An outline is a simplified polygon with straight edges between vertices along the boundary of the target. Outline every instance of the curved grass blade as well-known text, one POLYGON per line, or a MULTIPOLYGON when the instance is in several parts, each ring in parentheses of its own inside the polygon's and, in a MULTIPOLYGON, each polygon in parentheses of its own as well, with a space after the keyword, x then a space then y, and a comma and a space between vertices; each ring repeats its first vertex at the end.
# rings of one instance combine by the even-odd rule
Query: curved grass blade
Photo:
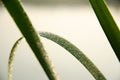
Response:
POLYGON ((91 4, 98 19, 100 23, 102 28, 104 31, 104 32, 106 35, 114 51, 116 55, 120 62, 120 33, 119 29, 112 16, 108 9, 106 4, 105 1, 106 0, 89 0, 91 4))
POLYGON ((57 75, 55 70, 52 69, 54 69, 52 64, 49 58, 48 59, 48 55, 45 50, 36 31, 33 26, 27 15, 22 6, 23 5, 21 5, 19 0, 1 0, 5 6, 9 13, 12 17, 17 25, 19 29, 25 38, 27 42, 31 48, 35 55, 37 59, 41 65, 47 75, 50 80, 59 80, 59 79, 58 75, 57 75))
POLYGON ((40 36, 44 37, 58 44, 64 48, 72 54, 78 61, 82 63, 93 76, 96 80, 106 80, 106 78, 104 76, 98 69, 91 61, 88 57, 83 54, 83 52, 82 52, 75 46, 66 40, 57 35, 51 33, 45 32, 40 32, 40 34, 39 32, 40 36))
POLYGON ((12 67, 14 58, 15 52, 17 48, 19 43, 20 43, 23 38, 24 37, 22 37, 18 39, 13 46, 10 53, 8 63, 8 80, 12 80, 12 67))
MULTIPOLYGON (((20 43, 23 38, 24 37, 22 37, 18 39, 13 46, 10 53, 8 63, 8 80, 12 80, 12 66, 13 68, 12 64, 13 66, 14 55, 15 57, 15 52, 17 48, 19 43, 20 43)), ((56 70, 55 69, 53 66, 52 69, 52 70, 56 70)), ((52 75, 58 75, 55 73, 53 74, 52 75)), ((47 59, 49 56, 46 56, 47 59)), ((53 65, 51 64, 52 67, 53 65)), ((55 79, 58 80, 60 79, 55 79)), ((59 76, 55 76, 57 77, 59 76)))

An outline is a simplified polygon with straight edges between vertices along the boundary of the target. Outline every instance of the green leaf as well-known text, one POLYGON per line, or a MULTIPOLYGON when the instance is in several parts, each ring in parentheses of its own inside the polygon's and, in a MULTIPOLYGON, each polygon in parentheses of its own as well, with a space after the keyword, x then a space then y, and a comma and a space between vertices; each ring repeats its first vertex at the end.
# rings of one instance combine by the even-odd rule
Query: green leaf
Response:
POLYGON ((8 11, 10 15, 11 15, 18 27, 22 34, 25 38, 27 42, 31 48, 35 55, 37 59, 43 68, 47 75, 50 80, 59 80, 58 75, 57 75, 55 70, 54 69, 50 59, 49 59, 48 55, 43 46, 37 33, 28 17, 22 6, 19 1, 20 0, 1 0, 8 11))
POLYGON ((13 46, 10 53, 8 61, 8 80, 12 80, 12 67, 14 58, 15 52, 17 48, 19 43, 20 43, 23 38, 24 37, 22 37, 18 39, 13 46))
POLYGON ((106 35, 113 49, 116 54, 116 55, 120 62, 120 33, 119 29, 112 16, 109 10, 108 9, 106 4, 104 0, 89 0, 92 6, 92 8, 93 8, 96 15, 100 23, 102 28, 104 31, 104 32, 106 35))
POLYGON ((39 32, 40 36, 44 37, 58 44, 64 48, 72 54, 78 61, 82 63, 93 76, 96 80, 106 80, 106 78, 104 76, 92 62, 86 55, 85 57, 85 53, 84 55, 82 51, 81 51, 75 46, 68 41, 63 38, 62 38, 59 36, 51 33, 45 32, 40 32, 40 34, 39 32))

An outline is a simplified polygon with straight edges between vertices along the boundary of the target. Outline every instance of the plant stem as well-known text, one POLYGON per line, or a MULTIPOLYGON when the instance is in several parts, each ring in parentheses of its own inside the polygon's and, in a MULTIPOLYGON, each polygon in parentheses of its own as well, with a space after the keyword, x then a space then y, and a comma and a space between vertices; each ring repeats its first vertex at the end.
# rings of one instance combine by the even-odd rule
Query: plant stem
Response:
POLYGON ((58 76, 55 71, 52 64, 51 63, 50 58, 49 60, 48 55, 43 47, 43 46, 40 40, 38 35, 33 27, 33 26, 30 21, 22 6, 18 0, 1 0, 12 17, 17 25, 19 29, 25 38, 31 48, 39 62, 42 66, 47 75, 50 80, 59 80, 58 76))
POLYGON ((104 32, 106 35, 113 49, 116 54, 116 55, 120 62, 120 33, 119 29, 112 16, 108 9, 106 4, 104 0, 89 0, 91 4, 98 19, 100 23, 102 28, 104 31, 104 32))

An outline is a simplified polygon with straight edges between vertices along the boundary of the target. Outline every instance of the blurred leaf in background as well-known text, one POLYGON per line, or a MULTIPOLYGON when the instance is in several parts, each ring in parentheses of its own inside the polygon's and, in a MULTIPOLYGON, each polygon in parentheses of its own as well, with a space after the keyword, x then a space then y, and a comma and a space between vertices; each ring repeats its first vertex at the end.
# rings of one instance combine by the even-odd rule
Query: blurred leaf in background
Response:
MULTIPOLYGON (((41 5, 39 4, 46 5, 63 5, 61 4, 70 5, 88 5, 89 3, 89 1, 87 0, 20 0, 24 3, 31 4, 36 4, 41 5)), ((107 3, 111 5, 118 6, 119 6, 120 2, 120 0, 106 0, 107 3)))

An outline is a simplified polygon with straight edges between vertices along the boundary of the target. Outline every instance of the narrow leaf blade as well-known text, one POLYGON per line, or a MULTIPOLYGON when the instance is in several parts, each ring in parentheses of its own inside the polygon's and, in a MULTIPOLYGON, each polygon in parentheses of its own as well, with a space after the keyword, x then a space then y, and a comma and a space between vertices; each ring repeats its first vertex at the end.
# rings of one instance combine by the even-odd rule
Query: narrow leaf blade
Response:
POLYGON ((118 27, 111 14, 110 11, 109 11, 107 6, 104 0, 89 0, 91 4, 98 19, 100 23, 102 28, 104 31, 104 32, 106 35, 114 51, 116 55, 120 62, 120 32, 118 27))
POLYGON ((86 68, 93 76, 96 80, 106 80, 106 78, 104 76, 92 62, 86 55, 75 46, 68 41, 61 37, 57 35, 47 32, 40 32, 40 34, 39 32, 40 36, 44 37, 58 44, 72 54, 77 60, 83 64, 86 68))
POLYGON ((19 44, 23 38, 24 37, 22 37, 18 39, 13 46, 10 53, 8 61, 8 80, 12 80, 12 67, 14 59, 15 53, 16 50, 19 44))

